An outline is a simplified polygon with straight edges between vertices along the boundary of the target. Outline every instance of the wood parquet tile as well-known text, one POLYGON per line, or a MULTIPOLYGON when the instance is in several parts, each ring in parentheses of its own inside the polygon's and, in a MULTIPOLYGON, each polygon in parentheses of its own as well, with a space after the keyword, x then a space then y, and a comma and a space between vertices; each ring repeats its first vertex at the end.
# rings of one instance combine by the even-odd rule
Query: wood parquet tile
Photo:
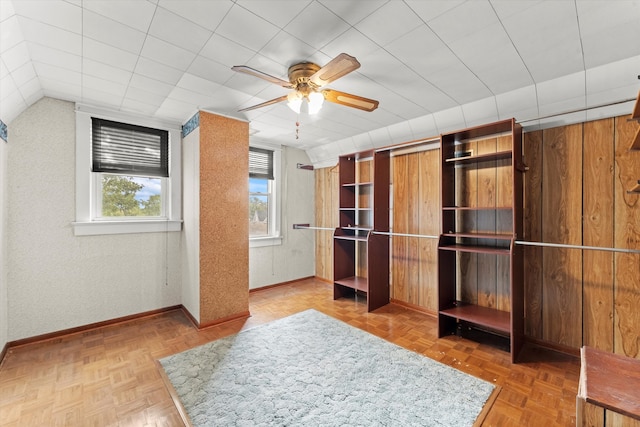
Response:
POLYGON ((511 365, 509 354, 494 347, 454 336, 437 339, 435 318, 392 304, 367 314, 365 300, 362 296, 333 301, 331 285, 319 280, 309 279, 251 293, 250 298, 251 317, 200 330, 195 329, 182 311, 177 310, 31 344, 10 348, 0 369, 0 425, 8 427, 57 426, 181 426, 182 422, 155 366, 155 360, 255 326, 311 308, 315 309, 409 349, 500 386, 501 391, 484 421, 484 426, 575 426, 575 403, 579 374, 579 359, 527 346, 523 363, 511 365))

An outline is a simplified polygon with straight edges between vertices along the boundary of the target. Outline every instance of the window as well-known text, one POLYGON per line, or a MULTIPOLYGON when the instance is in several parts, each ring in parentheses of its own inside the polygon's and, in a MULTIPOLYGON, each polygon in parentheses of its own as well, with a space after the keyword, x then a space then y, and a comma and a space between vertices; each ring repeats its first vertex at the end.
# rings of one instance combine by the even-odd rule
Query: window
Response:
POLYGON ((279 150, 250 147, 249 152, 249 236, 251 240, 251 246, 259 246, 277 244, 281 243, 279 213, 279 201, 277 188, 279 167, 279 150))
POLYGON ((117 117, 106 116, 104 112, 96 112, 87 107, 79 107, 77 114, 76 157, 76 221, 73 228, 76 235, 140 232, 177 231, 181 229, 180 212, 180 161, 179 128, 156 122, 114 113, 117 117))

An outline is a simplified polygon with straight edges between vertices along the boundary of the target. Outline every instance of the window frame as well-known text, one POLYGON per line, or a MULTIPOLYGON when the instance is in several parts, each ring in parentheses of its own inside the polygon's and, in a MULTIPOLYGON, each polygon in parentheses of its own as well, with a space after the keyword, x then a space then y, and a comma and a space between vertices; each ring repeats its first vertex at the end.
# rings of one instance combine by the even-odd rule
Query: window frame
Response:
POLYGON ((72 224, 75 235, 127 234, 134 233, 180 231, 182 227, 181 206, 181 125, 133 115, 127 113, 110 111, 80 104, 76 104, 76 219, 72 224), (101 184, 103 172, 92 172, 91 143, 91 117, 148 127, 169 131, 169 178, 162 178, 162 192, 165 216, 153 217, 102 217, 98 208, 100 203, 97 199, 102 190, 98 191, 96 186, 101 184))
MULTIPOLYGON (((281 178, 282 160, 282 152, 281 148, 252 142, 249 147, 251 147, 263 150, 269 150, 273 152, 273 171, 274 179, 269 181, 270 201, 269 212, 270 218, 274 218, 270 225, 270 234, 267 236, 257 236, 253 237, 249 236, 249 248, 281 245, 283 238, 281 231, 281 196, 283 185, 281 178)), ((247 193, 247 200, 250 196, 250 190, 247 193)), ((249 180, 249 174, 246 179, 249 180)))

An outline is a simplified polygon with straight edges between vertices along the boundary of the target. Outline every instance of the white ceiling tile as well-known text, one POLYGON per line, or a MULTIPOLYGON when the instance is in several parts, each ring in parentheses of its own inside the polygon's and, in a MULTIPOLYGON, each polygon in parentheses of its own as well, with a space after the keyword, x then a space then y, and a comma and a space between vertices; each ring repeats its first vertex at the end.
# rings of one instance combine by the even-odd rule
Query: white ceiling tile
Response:
POLYGON ((20 92, 27 105, 31 105, 44 96, 43 92, 42 87, 38 78, 34 78, 27 82, 26 82, 19 87, 20 92))
POLYGON ((310 0, 298 1, 293 2, 289 0, 277 0, 266 2, 263 0, 239 0, 235 3, 247 9, 256 15, 261 17, 280 28, 283 28, 311 2, 310 0))
POLYGON ((82 102, 88 104, 107 107, 110 106, 120 106, 122 102, 123 98, 121 94, 117 94, 96 88, 92 88, 84 87, 82 91, 82 102))
POLYGON ((231 77, 236 73, 231 68, 223 65, 215 61, 213 61, 202 56, 197 56, 192 63, 187 72, 216 83, 223 84, 231 77))
POLYGON ((365 2, 352 2, 341 0, 319 0, 322 4, 333 12, 333 13, 352 25, 356 24, 374 12, 388 2, 388 0, 369 0, 365 2))
POLYGON ((483 99, 462 105, 462 110, 466 124, 470 127, 481 125, 481 124, 494 122, 499 120, 499 117, 495 97, 491 96, 483 99))
POLYGON ((125 98, 122 102, 122 109, 128 111, 148 116, 153 116, 160 105, 152 105, 136 100, 129 98, 125 98))
POLYGON ((640 55, 634 57, 590 69, 586 71, 587 104, 590 106, 613 102, 633 98, 637 95, 638 89, 640 89, 640 81, 637 77, 640 69, 640 55))
POLYGON ((38 79, 36 73, 32 63, 28 62, 18 68, 11 74, 17 86, 21 86, 27 82, 33 79, 38 79))
POLYGON ((533 4, 525 3, 528 7, 508 17, 501 15, 501 21, 516 49, 536 82, 547 80, 584 69, 580 39, 574 2, 564 1, 545 1, 533 4))
POLYGON ((202 78, 188 73, 185 73, 180 80, 175 86, 181 88, 206 96, 211 96, 219 89, 220 85, 218 84, 202 78))
POLYGON ((361 134, 355 135, 352 138, 354 144, 358 151, 362 151, 374 148, 371 139, 371 137, 368 132, 366 132, 361 134))
POLYGON ((161 95, 143 90, 136 87, 129 87, 126 92, 125 99, 125 103, 128 101, 143 103, 150 106, 154 105, 156 109, 161 105, 166 97, 165 95, 161 95))
POLYGON ((296 63, 302 62, 306 62, 311 55, 317 50, 286 32, 281 31, 261 49, 261 55, 281 64, 286 68, 296 63))
POLYGON ((139 74, 134 73, 131 79, 130 87, 138 88, 155 94, 163 96, 167 96, 173 89, 174 85, 167 84, 139 74))
POLYGON ((235 42, 217 34, 214 34, 203 48, 200 53, 204 57, 217 62, 230 68, 235 65, 244 65, 249 59, 255 55, 254 51, 243 46, 235 42))
POLYGON ((43 46, 33 43, 29 43, 28 46, 32 62, 48 64, 64 69, 79 73, 81 72, 81 57, 77 55, 72 54, 55 49, 43 46))
POLYGON ((9 96, 15 92, 18 91, 18 87, 15 82, 13 78, 10 76, 6 76, 0 80, 0 94, 2 94, 2 98, 4 98, 9 96))
POLYGON ((423 0, 405 0, 405 3, 426 23, 438 17, 444 13, 464 3, 467 0, 430 0, 426 2, 423 0))
POLYGON ((0 29, 0 53, 4 54, 4 52, 10 49, 23 42, 24 38, 22 31, 20 27, 19 19, 17 16, 13 16, 1 22, 0 29))
POLYGON ((318 49, 322 48, 338 36, 346 31, 350 27, 347 23, 321 4, 316 2, 310 4, 287 25, 284 29, 287 33, 291 34, 314 48, 318 49))
POLYGON ((39 77, 42 87, 44 95, 50 97, 71 101, 81 101, 82 97, 82 92, 80 84, 68 83, 64 81, 54 80, 44 77, 39 77))
POLYGON ((187 103, 170 98, 166 98, 165 100, 156 113, 159 117, 178 121, 183 122, 192 116, 194 111, 193 103, 187 103))
POLYGON ((30 62, 31 58, 28 47, 26 42, 22 42, 2 53, 2 61, 6 66, 9 72, 13 71, 18 68, 22 66, 26 63, 30 62))
POLYGON ((373 52, 379 49, 379 46, 356 29, 351 28, 340 35, 322 48, 322 52, 330 58, 334 58, 341 53, 346 53, 357 58, 364 57, 373 52))
POLYGON ((357 152, 361 150, 356 147, 354 139, 350 137, 348 138, 344 138, 335 142, 339 148, 339 152, 338 155, 342 154, 343 153, 353 153, 357 152))
POLYGON ((6 96, 2 95, 0 106, 0 116, 5 123, 10 126, 11 122, 23 111, 27 108, 27 104, 19 92, 20 91, 16 91, 6 96))
POLYGON ((138 60, 138 56, 126 51, 85 37, 83 40, 83 57, 102 63, 107 64, 128 71, 133 71, 138 60))
POLYGON ((84 57, 82 61, 82 70, 86 75, 95 77, 126 85, 130 80, 132 75, 132 71, 127 71, 107 64, 95 61, 91 59, 84 57))
POLYGON ((212 31, 216 29, 225 17, 227 13, 235 3, 230 0, 217 0, 213 1, 207 0, 191 1, 187 2, 184 0, 162 0, 157 3, 161 7, 171 11, 203 27, 212 31))
POLYGON ((82 81, 82 77, 81 73, 72 71, 68 69, 45 63, 39 62, 34 62, 33 64, 36 72, 39 78, 58 81, 74 85, 80 86, 82 81))
POLYGON ((495 94, 506 92, 533 83, 531 76, 501 25, 497 24, 485 27, 477 32, 448 44, 452 50, 461 61, 495 94))
POLYGON ((444 133, 453 131, 465 128, 466 126, 462 109, 461 107, 454 107, 449 109, 437 112, 433 114, 434 119, 439 132, 444 133))
POLYGON ((100 91, 108 93, 118 98, 123 98, 126 92, 127 86, 122 84, 117 83, 112 81, 100 78, 87 75, 84 75, 82 79, 83 95, 87 89, 100 91))
POLYGON ((408 121, 416 140, 417 139, 426 138, 430 138, 439 135, 438 129, 434 119, 433 114, 429 114, 423 116, 417 117, 408 121))
POLYGON ((531 85, 526 87, 521 88, 501 94, 496 95, 496 101, 498 108, 500 119, 504 119, 514 117, 518 120, 530 119, 539 117, 537 94, 535 85, 531 85))
MULTIPOLYGON (((127 1, 125 8, 122 1, 104 0, 91 0, 82 2, 85 12, 90 11, 126 26, 144 33, 148 31, 150 25, 156 9, 155 5, 147 1, 127 1)), ((85 35, 87 35, 85 25, 85 35)))
POLYGON ((205 44, 212 35, 212 31, 199 26, 188 20, 178 15, 163 8, 158 8, 154 16, 149 30, 149 34, 183 49, 196 53, 200 51, 205 44))
POLYGON ((0 3, 0 22, 2 22, 13 16, 15 14, 15 10, 13 6, 13 2, 5 1, 0 3))
POLYGON ((539 105, 544 105, 560 103, 564 100, 585 96, 585 72, 580 72, 550 80, 536 84, 539 105))
POLYGON ((175 68, 184 71, 189 67, 191 63, 195 58, 196 54, 168 43, 152 36, 148 36, 145 41, 140 55, 146 58, 175 68))
POLYGON ((401 122, 387 126, 388 131, 390 136, 390 140, 388 145, 394 144, 398 144, 408 142, 415 139, 412 129, 407 120, 403 122, 401 122))
MULTIPOLYGON (((145 40, 146 34, 114 20, 85 9, 83 15, 83 36, 106 44, 132 53, 138 54, 141 50, 145 40)), ((113 4, 118 4, 114 1, 113 4)))
POLYGON ((1 57, 0 60, 0 78, 3 78, 9 76, 9 71, 1 57))
POLYGON ((279 28, 238 5, 234 5, 216 30, 216 33, 228 39, 233 40, 250 50, 257 51, 261 48, 273 37, 277 34, 279 28), (247 31, 250 27, 251 31, 247 31))
MULTIPOLYGON (((26 1, 14 1, 13 4, 17 15, 24 16, 41 23, 57 27, 78 34, 82 33, 82 9, 70 3, 60 0, 38 1, 26 1)), ((3 0, 3 5, 6 1, 7 0, 3 0)))
POLYGON ((631 102, 612 105, 604 107, 586 111, 586 121, 598 120, 598 119, 614 117, 622 115, 628 115, 630 110, 631 112, 634 105, 634 101, 631 102))
POLYGON ((46 24, 42 23, 26 18, 20 18, 19 21, 25 40, 60 50, 77 55, 81 55, 82 47, 82 39, 79 34, 68 31, 46 24))
POLYGON ((379 45, 383 46, 402 36, 417 27, 423 24, 421 20, 404 2, 394 1, 390 1, 385 4, 367 17, 355 25, 356 28, 379 45))
POLYGON ((176 84, 183 75, 183 71, 177 69, 160 63, 144 57, 140 57, 135 67, 135 73, 161 81, 168 84, 176 84))
POLYGON ((381 128, 372 130, 368 132, 373 146, 375 148, 383 147, 389 145, 391 138, 388 128, 386 126, 381 128))
POLYGON ((428 21, 429 26, 446 44, 462 39, 487 27, 498 23, 498 18, 490 3, 486 0, 476 0, 472 1, 467 1, 451 9, 428 21))

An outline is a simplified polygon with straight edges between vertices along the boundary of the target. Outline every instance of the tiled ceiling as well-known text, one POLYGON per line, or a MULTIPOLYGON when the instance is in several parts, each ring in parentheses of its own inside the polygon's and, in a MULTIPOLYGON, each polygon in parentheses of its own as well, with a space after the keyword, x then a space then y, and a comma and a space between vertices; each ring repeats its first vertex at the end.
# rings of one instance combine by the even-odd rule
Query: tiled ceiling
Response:
POLYGON ((8 123, 39 98, 46 96, 183 123, 200 109, 248 120, 254 141, 295 146, 306 150, 315 164, 333 161, 337 154, 433 136, 446 131, 510 117, 532 127, 555 121, 583 120, 630 111, 630 102, 593 110, 592 106, 624 102, 635 97, 640 87, 640 0, 359 0, 0 0, 0 119, 8 123), (381 101, 375 112, 366 112, 327 102, 318 115, 295 114, 283 102, 243 113, 237 110, 285 95, 288 90, 258 78, 230 70, 233 65, 246 65, 287 81, 288 66, 306 60, 323 66, 342 51, 358 58, 361 68, 330 84, 330 88, 381 101), (588 111, 540 120, 533 119, 584 109, 588 111))

